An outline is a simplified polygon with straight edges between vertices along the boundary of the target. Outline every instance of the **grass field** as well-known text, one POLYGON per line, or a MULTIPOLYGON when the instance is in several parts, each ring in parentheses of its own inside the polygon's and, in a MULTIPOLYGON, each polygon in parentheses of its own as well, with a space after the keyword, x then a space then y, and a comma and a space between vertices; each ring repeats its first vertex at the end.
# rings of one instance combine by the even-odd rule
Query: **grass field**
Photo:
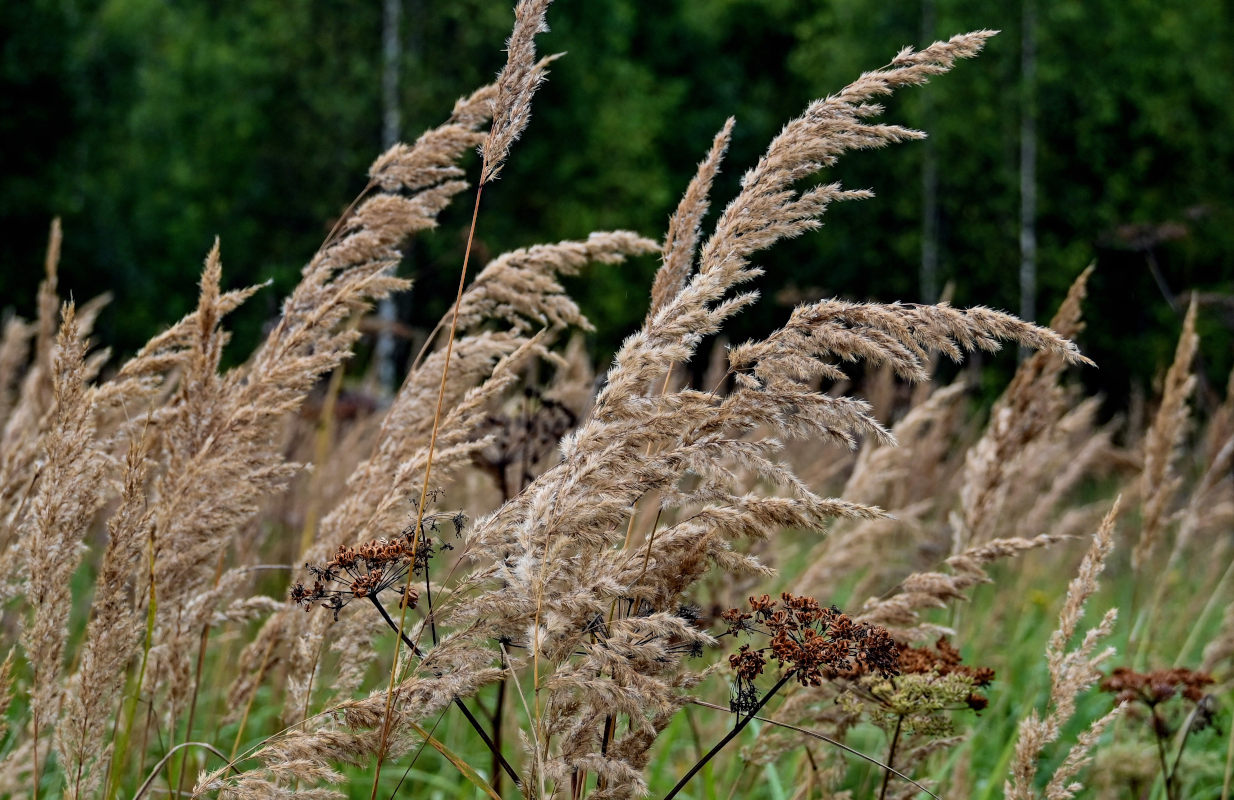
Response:
POLYGON ((122 798, 188 793, 229 797, 817 798, 1228 797, 1234 750, 1230 709, 1234 397, 1196 379, 1196 305, 1179 322, 1179 348, 1153 399, 1112 422, 1078 389, 1087 269, 1046 328, 990 309, 821 299, 801 305, 767 338, 726 347, 718 337, 732 317, 757 300, 758 252, 816 228, 828 205, 870 195, 816 180, 842 155, 922 136, 878 119, 880 97, 941 75, 982 49, 988 30, 905 52, 789 121, 729 201, 709 197, 733 128, 717 132, 662 239, 617 230, 462 264, 455 308, 432 330, 394 397, 372 391, 371 366, 349 360, 377 299, 408 286, 388 269, 452 198, 471 198, 481 227, 484 191, 519 191, 499 182, 550 62, 534 52, 548 2, 523 0, 498 82, 461 99, 443 125, 378 157, 366 187, 321 246, 263 342, 239 368, 222 370, 226 315, 258 289, 222 291, 223 249, 207 254, 197 308, 124 363, 111 363, 90 335, 102 302, 73 303, 56 284, 60 229, 53 225, 36 320, 9 319, 0 342, 0 542, 5 554, 2 795, 122 798), (641 256, 661 259, 644 321, 599 379, 582 334, 591 326, 559 278, 641 256), (1002 348, 1020 367, 992 408, 978 404, 971 370, 946 380, 938 362, 1002 348), (455 163, 478 146, 482 163, 471 177, 455 163))

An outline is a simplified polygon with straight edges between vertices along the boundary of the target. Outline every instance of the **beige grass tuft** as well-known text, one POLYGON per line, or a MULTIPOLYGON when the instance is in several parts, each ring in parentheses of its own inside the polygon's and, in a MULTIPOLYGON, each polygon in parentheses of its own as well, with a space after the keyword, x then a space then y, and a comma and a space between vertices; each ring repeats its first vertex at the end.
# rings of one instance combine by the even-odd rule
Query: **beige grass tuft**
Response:
POLYGON ((1161 404, 1150 426, 1145 440, 1140 490, 1143 501, 1143 518, 1140 536, 1132 552, 1132 565, 1141 571, 1151 559, 1163 536, 1164 528, 1169 524, 1173 504, 1182 485, 1182 477, 1175 471, 1181 445, 1190 421, 1189 402, 1197 380, 1190 370, 1200 341, 1195 329, 1196 305, 1193 299, 1187 311, 1173 361, 1166 375, 1161 404))

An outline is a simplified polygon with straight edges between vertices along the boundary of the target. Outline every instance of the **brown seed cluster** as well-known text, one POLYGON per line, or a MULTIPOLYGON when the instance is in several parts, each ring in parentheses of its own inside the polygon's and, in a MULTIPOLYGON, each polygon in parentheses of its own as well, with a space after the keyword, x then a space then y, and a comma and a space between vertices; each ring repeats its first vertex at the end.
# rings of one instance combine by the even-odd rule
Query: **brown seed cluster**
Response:
POLYGON ((1216 682, 1208 673, 1184 668, 1162 669, 1146 673, 1139 673, 1127 667, 1118 667, 1100 683, 1100 688, 1104 691, 1116 694, 1118 703, 1138 701, 1152 707, 1179 695, 1192 702, 1200 702, 1206 693, 1204 688, 1216 682))
POLYGON ((761 675, 766 663, 766 658, 761 650, 751 650, 750 644, 743 644, 737 652, 729 656, 729 662, 740 680, 751 682, 761 675))
POLYGON ((746 714, 758 705, 759 699, 754 681, 762 672, 767 660, 767 651, 802 685, 819 686, 826 680, 841 676, 877 672, 886 675, 898 674, 898 650, 889 633, 881 627, 854 621, 835 607, 824 608, 813 598, 783 593, 777 602, 766 595, 749 598, 749 613, 735 608, 722 613, 721 617, 728 625, 730 634, 757 633, 769 636, 768 647, 754 649, 746 643, 728 659, 738 678, 730 704, 733 711, 746 714))
MULTIPOLYGON (((378 539, 353 547, 340 545, 333 558, 321 565, 305 564, 306 569, 316 577, 311 588, 298 583, 291 587, 290 600, 310 611, 316 605, 333 610, 336 618, 339 611, 351 600, 378 596, 380 592, 393 586, 405 577, 414 559, 416 567, 413 572, 418 572, 432 552, 430 539, 422 539, 417 547, 410 539, 405 537, 391 540, 378 539)), ((406 598, 414 609, 419 596, 414 587, 407 586, 406 598)))

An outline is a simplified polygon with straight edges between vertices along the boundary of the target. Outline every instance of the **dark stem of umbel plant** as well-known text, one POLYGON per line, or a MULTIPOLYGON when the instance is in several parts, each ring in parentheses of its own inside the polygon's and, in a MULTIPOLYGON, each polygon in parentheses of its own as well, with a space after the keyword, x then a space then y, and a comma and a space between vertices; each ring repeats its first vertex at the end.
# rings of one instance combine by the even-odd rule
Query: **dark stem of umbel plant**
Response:
MULTIPOLYGON (((452 701, 483 741, 506 774, 517 784, 521 785, 521 779, 499 750, 484 728, 460 698, 455 696, 452 701)), ((403 633, 399 632, 397 623, 393 620, 383 605, 376 596, 369 594, 369 598, 390 628, 400 635, 404 643, 418 658, 423 659, 425 654, 403 633)))
POLYGON ((739 719, 733 729, 718 742, 701 758, 690 769, 665 796, 663 800, 672 800, 705 765, 716 755, 752 721, 763 707, 792 677, 796 673, 789 671, 763 696, 757 705, 748 713, 739 719))

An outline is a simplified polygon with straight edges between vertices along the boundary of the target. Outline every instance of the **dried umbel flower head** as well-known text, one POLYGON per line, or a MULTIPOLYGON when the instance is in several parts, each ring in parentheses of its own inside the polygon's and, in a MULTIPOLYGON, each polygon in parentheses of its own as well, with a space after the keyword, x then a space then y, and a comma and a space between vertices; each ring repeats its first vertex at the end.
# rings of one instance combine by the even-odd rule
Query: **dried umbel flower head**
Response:
POLYGON ((934 671, 901 675, 889 678, 877 675, 865 675, 858 679, 838 700, 842 708, 855 716, 866 714, 872 722, 890 734, 898 728, 902 734, 914 734, 931 738, 952 736, 956 731, 951 711, 978 710, 985 705, 985 698, 974 693, 975 684, 972 677, 959 673, 941 674, 934 671), (981 698, 976 707, 972 701, 974 697, 981 698))
POLYGON ((1151 708, 1178 696, 1195 703, 1200 702, 1206 693, 1204 688, 1216 682, 1207 672, 1195 671, 1185 668, 1161 669, 1146 673, 1140 673, 1126 667, 1117 667, 1100 684, 1101 691, 1117 694, 1118 703, 1141 702, 1151 708))
MULTIPOLYGON (((995 676, 992 669, 961 664, 960 652, 944 637, 938 640, 933 648, 900 646, 898 650, 899 674, 894 676, 866 673, 854 677, 836 702, 852 723, 865 716, 888 735, 889 747, 885 761, 889 769, 892 765, 903 774, 908 774, 932 752, 958 744, 954 713, 968 710, 979 712, 988 705, 988 699, 976 690, 988 686, 995 676)), ((886 794, 892 772, 887 768, 879 797, 905 797, 910 795, 886 794)))
POLYGON ((841 704, 853 714, 869 713, 873 722, 888 731, 899 728, 903 733, 916 733, 931 737, 950 736, 955 731, 949 712, 967 710, 979 712, 988 706, 988 699, 976 690, 989 686, 995 674, 993 669, 962 664, 960 652, 942 636, 933 647, 899 647, 899 675, 891 677, 868 673, 857 676, 841 699, 841 704))
MULTIPOLYGON (((420 561, 422 554, 407 541, 402 539, 389 540, 379 539, 354 547, 340 546, 332 559, 320 565, 306 563, 305 568, 316 578, 310 588, 298 582, 291 587, 289 599, 307 611, 318 605, 332 610, 337 620, 339 611, 353 599, 376 598, 382 591, 394 587, 404 579, 413 560, 420 561)), ((406 597, 414 608, 419 596, 413 587, 408 587, 406 597)))
POLYGON ((1156 739, 1160 770, 1167 800, 1177 800, 1183 796, 1180 777, 1182 758, 1191 734, 1212 726, 1216 712, 1216 698, 1205 692, 1205 688, 1215 682, 1212 676, 1205 672, 1181 668, 1160 669, 1142 674, 1126 667, 1119 667, 1101 681, 1100 688, 1104 691, 1116 694, 1117 703, 1146 714, 1146 721, 1156 739), (1190 707, 1179 722, 1180 712, 1171 715, 1166 707, 1176 697, 1187 702, 1172 705, 1190 707), (1165 755, 1171 741, 1177 741, 1177 751, 1172 761, 1165 755))
POLYGON ((835 676, 859 673, 877 673, 884 676, 898 674, 898 653, 895 643, 884 628, 864 623, 857 623, 834 607, 825 609, 813 598, 785 593, 776 602, 767 595, 749 598, 750 613, 733 608, 721 615, 729 627, 728 634, 757 633, 770 637, 767 647, 753 649, 747 643, 728 659, 736 674, 736 681, 729 706, 736 713, 747 713, 760 705, 760 697, 754 681, 763 671, 768 653, 781 664, 785 677, 793 677, 803 686, 818 686, 835 676))
MULTIPOLYGON (((457 534, 464 524, 463 514, 445 517, 436 516, 425 518, 414 537, 411 526, 395 539, 377 539, 355 546, 340 545, 331 559, 320 565, 308 563, 304 566, 314 577, 313 585, 307 587, 301 583, 294 584, 290 591, 290 600, 308 611, 317 605, 332 610, 337 621, 339 611, 354 599, 377 598, 381 592, 395 587, 405 580, 409 572, 414 575, 422 574, 435 552, 434 540, 426 535, 427 530, 437 530, 440 519, 448 519, 457 534)), ((400 600, 415 608, 419 595, 415 588, 408 585, 400 600)), ((453 549, 448 543, 442 543, 440 548, 453 549)))
POLYGON ((473 456, 474 463, 493 477, 505 500, 524 489, 551 460, 561 439, 576 426, 579 417, 566 404, 546 395, 537 387, 527 386, 517 406, 500 409, 486 416, 480 430, 490 443, 473 456))

